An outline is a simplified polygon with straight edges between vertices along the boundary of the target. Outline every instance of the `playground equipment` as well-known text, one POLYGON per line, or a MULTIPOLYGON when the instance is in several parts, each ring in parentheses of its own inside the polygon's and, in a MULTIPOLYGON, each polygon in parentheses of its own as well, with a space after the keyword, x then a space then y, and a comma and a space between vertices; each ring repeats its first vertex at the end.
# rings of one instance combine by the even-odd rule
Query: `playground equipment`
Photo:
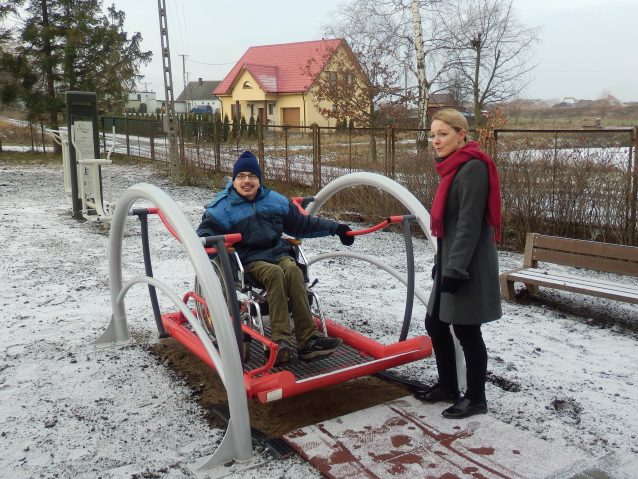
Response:
MULTIPOLYGON (((384 269, 409 288, 402 331, 398 343, 384 345, 318 315, 315 319, 319 329, 330 336, 342 338, 345 344, 329 358, 274 367, 277 345, 268 339, 267 325, 259 313, 259 293, 247 288, 246 277, 233 272, 227 248, 241 239, 241 235, 234 235, 199 238, 190 223, 173 200, 156 186, 140 184, 128 188, 120 199, 112 219, 109 248, 109 271, 113 315, 107 330, 92 343, 96 348, 126 344, 131 341, 124 306, 124 298, 128 290, 137 283, 147 283, 160 337, 172 336, 217 371, 227 391, 231 419, 225 436, 215 453, 196 466, 198 472, 233 459, 247 468, 255 464, 251 443, 247 399, 256 397, 265 403, 414 361, 431 355, 431 341, 426 335, 407 339, 414 295, 425 304, 427 297, 414 283, 413 259, 409 229, 409 221, 418 221, 434 249, 436 245, 429 233, 429 214, 418 200, 406 189, 388 178, 370 173, 351 173, 331 182, 313 198, 305 198, 305 204, 312 199, 307 214, 316 214, 325 201, 342 188, 363 184, 377 187, 391 194, 406 206, 411 214, 391 218, 377 226, 354 234, 364 234, 394 222, 403 224, 408 264, 408 277, 370 256, 347 252, 324 254, 306 262, 307 266, 329 257, 346 256, 369 262, 384 269), (197 281, 197 292, 188 292, 181 298, 164 283, 153 277, 148 241, 147 218, 149 214, 157 214, 176 238, 181 242, 195 270, 197 281), (140 219, 146 275, 136 277, 123 284, 122 271, 122 245, 125 222, 129 215, 137 215, 140 219), (162 290, 180 311, 161 315, 157 301, 155 288, 162 290), (255 353, 244 362, 244 335, 251 336, 253 352, 258 353, 261 345, 271 351, 268 359, 255 353), (130 209, 138 197, 150 200, 156 207, 130 209), (237 300, 236 279, 240 292, 253 292, 241 305, 237 300), (207 253, 218 252, 216 267, 209 259, 207 253), (197 303, 195 310, 187 305, 190 298, 197 303), (245 323, 230 318, 248 318, 245 323)), ((301 209, 304 198, 294 200, 301 209)), ((242 271, 238 263, 236 271, 242 271)))
POLYGON ((97 120, 97 97, 95 93, 81 92, 66 92, 67 112, 67 130, 46 130, 62 148, 65 196, 72 209, 75 218, 101 223, 108 227, 111 221, 115 203, 112 198, 111 177, 111 162, 110 157, 115 145, 115 127, 112 133, 112 144, 105 159, 100 159, 99 142, 97 120), (102 181, 102 166, 107 166, 107 198, 105 202, 102 181), (80 118, 90 118, 85 120, 80 118))

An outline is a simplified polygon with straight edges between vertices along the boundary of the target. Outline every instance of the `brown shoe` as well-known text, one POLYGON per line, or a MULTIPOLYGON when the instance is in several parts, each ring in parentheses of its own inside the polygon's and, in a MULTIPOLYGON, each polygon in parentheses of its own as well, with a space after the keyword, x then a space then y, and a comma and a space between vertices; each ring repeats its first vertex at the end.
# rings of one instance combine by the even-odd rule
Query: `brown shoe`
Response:
POLYGON ((292 345, 285 340, 281 340, 275 341, 278 346, 276 359, 274 365, 277 366, 292 361, 294 349, 293 349, 292 345))

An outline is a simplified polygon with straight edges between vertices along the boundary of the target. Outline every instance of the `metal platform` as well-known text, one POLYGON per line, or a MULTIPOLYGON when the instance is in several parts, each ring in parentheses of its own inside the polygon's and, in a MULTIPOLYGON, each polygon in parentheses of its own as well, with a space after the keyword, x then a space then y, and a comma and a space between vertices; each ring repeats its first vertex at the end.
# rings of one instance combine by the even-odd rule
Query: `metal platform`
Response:
MULTIPOLYGON (((340 348, 331 355, 327 357, 318 357, 308 361, 296 360, 271 369, 270 372, 274 373, 286 371, 293 373, 298 382, 353 366, 370 362, 373 358, 363 355, 357 350, 344 343, 340 348)), ((250 360, 245 365, 246 370, 256 369, 265 365, 266 361, 264 354, 263 345, 258 341, 252 340, 250 360)), ((263 320, 266 337, 271 337, 271 331, 268 316, 263 316, 263 320)), ((297 346, 296 338, 293 332, 292 339, 292 345, 296 350, 297 346)), ((321 332, 317 333, 322 336, 321 332)))

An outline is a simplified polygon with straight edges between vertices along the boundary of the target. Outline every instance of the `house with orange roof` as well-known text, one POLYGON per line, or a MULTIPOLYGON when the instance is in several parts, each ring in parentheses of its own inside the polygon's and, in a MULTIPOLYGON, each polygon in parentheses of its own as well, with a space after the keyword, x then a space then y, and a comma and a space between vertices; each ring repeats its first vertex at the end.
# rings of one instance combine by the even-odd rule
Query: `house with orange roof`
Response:
MULTIPOLYGON (((230 119, 245 117, 248 122, 251 116, 261 119, 261 124, 301 126, 308 126, 314 123, 320 126, 334 126, 335 121, 324 118, 317 107, 330 108, 334 106, 313 101, 313 90, 315 79, 322 75, 330 75, 332 65, 343 64, 344 59, 357 67, 355 71, 359 72, 361 85, 369 83, 355 56, 344 39, 324 40, 250 47, 212 94, 222 101, 222 117, 227 114, 230 119)), ((358 82, 352 82, 355 88, 358 82)))

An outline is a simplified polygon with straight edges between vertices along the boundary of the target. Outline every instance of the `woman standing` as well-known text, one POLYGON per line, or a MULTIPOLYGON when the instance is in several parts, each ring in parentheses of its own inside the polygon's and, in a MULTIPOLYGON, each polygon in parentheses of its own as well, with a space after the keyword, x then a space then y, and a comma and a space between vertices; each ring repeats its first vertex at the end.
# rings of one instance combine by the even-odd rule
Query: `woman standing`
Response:
POLYGON ((501 202, 499 176, 494 161, 479 149, 478 142, 468 142, 467 132, 468 126, 465 117, 456 110, 447 109, 435 114, 431 124, 431 140, 436 152, 436 167, 441 179, 435 195, 431 212, 431 228, 433 236, 437 237, 437 252, 433 269, 434 284, 427 309, 425 325, 432 342, 440 381, 429 390, 417 392, 416 397, 421 400, 451 402, 455 404, 441 413, 447 418, 462 418, 487 412, 485 389, 487 365, 487 353, 481 330, 481 324, 498 319, 502 316, 498 272, 498 260, 495 242, 500 241, 501 202), (467 391, 461 399, 457 378, 455 351, 450 324, 463 349, 467 373, 467 391))

